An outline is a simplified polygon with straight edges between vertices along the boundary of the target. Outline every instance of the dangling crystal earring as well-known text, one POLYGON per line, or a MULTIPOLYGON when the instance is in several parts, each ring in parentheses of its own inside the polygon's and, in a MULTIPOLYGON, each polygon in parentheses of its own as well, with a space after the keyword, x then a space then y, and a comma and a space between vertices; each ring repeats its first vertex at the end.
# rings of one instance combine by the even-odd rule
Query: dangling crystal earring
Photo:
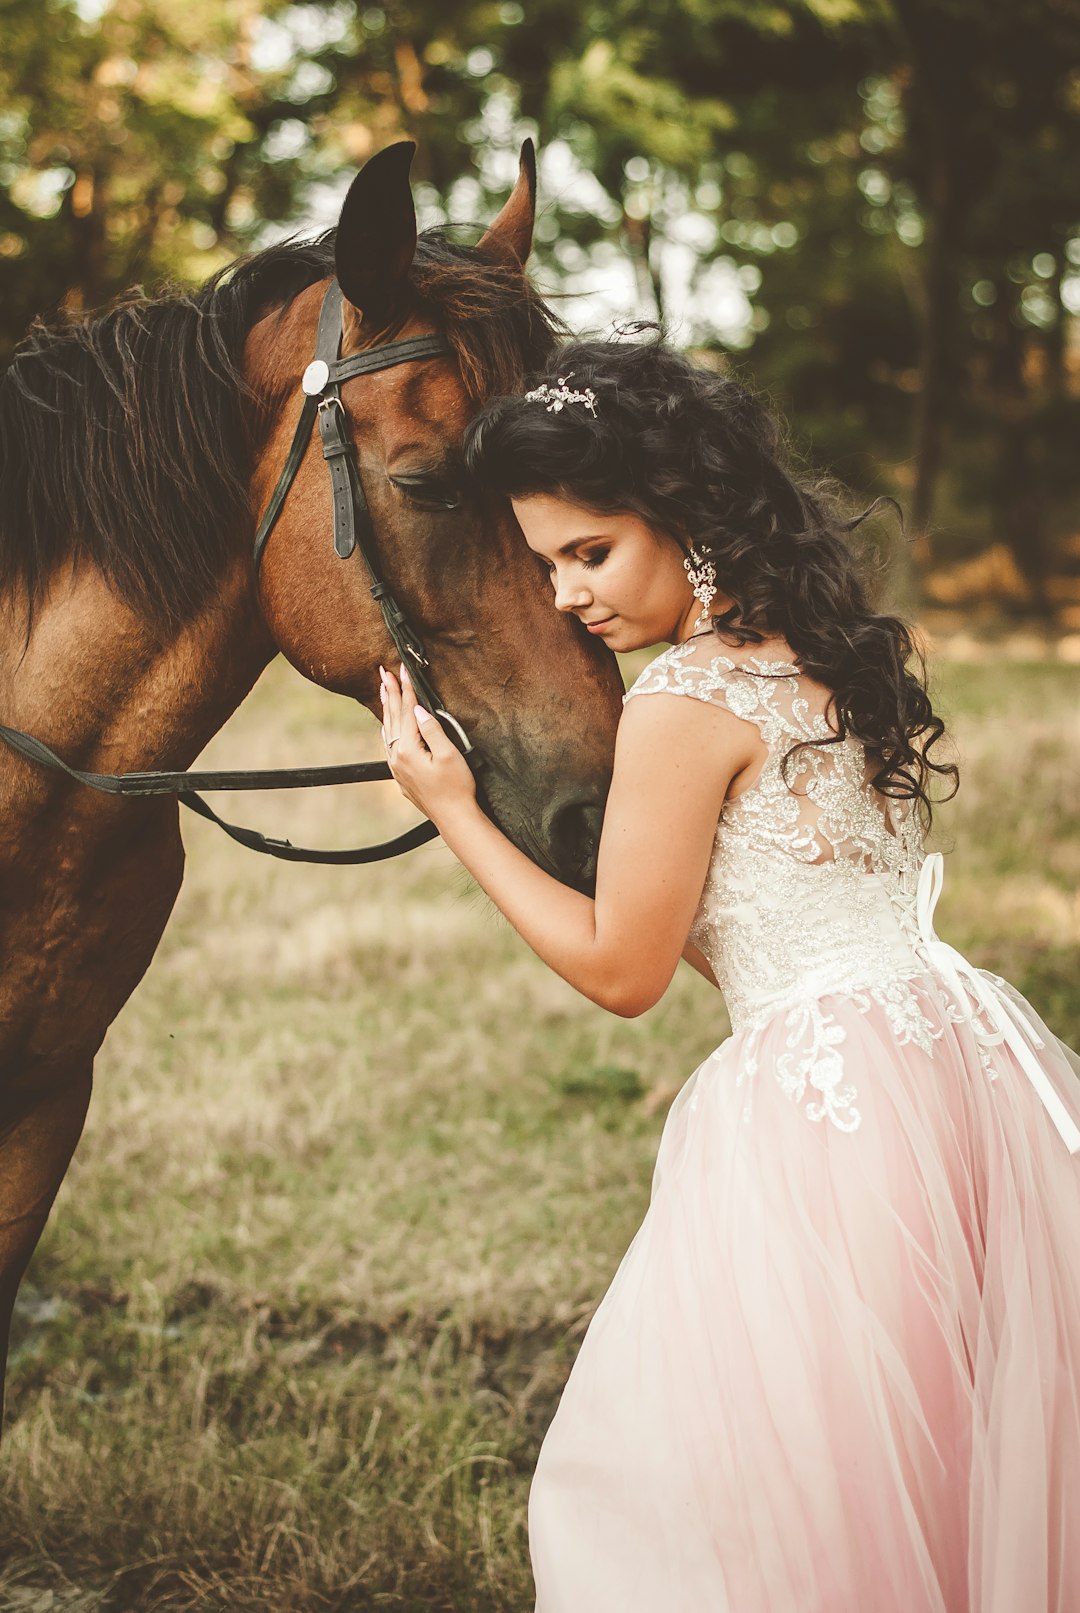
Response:
POLYGON ((693 588, 694 597, 700 601, 701 607, 698 623, 709 618, 711 603, 717 591, 716 582, 716 568, 712 561, 691 546, 689 554, 685 556, 683 564, 693 588))

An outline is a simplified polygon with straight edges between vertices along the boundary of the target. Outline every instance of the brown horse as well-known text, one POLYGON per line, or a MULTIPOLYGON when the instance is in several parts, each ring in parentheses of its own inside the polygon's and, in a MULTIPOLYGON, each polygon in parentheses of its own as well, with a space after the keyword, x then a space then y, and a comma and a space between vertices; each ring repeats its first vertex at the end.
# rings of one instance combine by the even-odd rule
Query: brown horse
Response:
MULTIPOLYGON (((484 397, 516 389, 551 350, 558 326, 523 273, 532 238, 536 174, 530 145, 509 200, 476 248, 458 246, 437 231, 417 235, 408 174, 412 145, 384 150, 353 180, 335 232, 315 242, 283 244, 243 260, 193 295, 128 300, 94 320, 35 328, 0 384, 0 722, 36 734, 72 765, 105 772, 187 768, 280 650, 305 676, 378 712, 378 667, 392 647, 361 567, 334 554, 329 480, 318 446, 306 454, 256 576, 251 535, 287 454, 323 294, 335 273, 346 299, 342 355, 416 335, 442 333, 452 354, 357 376, 342 387, 383 573, 424 640, 438 692, 482 753, 487 808, 517 844, 569 882, 588 882, 610 768, 622 686, 613 656, 552 608, 550 589, 507 509, 486 504, 465 483, 457 453, 463 426, 484 397)), ((84 1124, 94 1058, 108 1027, 148 967, 181 884, 184 856, 175 800, 116 800, 0 751, 0 1367, 14 1298, 84 1124)))

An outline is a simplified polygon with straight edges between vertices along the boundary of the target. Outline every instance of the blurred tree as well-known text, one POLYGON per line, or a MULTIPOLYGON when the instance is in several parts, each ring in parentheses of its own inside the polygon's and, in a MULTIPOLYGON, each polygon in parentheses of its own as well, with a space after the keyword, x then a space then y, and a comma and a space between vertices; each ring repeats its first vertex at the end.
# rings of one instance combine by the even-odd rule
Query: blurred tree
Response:
MULTIPOLYGON (((245 153, 293 107, 286 73, 256 74, 251 63, 252 36, 260 8, 248 2, 223 7, 208 0, 184 0, 184 4, 117 0, 92 21, 66 0, 8 0, 3 9, 4 50, 0 59, 0 87, 5 110, 0 120, 0 224, 6 335, 10 341, 34 310, 64 301, 70 308, 94 307, 143 276, 198 275, 214 263, 218 240, 239 248, 256 220, 245 153)), ((292 194, 262 186, 270 211, 292 205, 292 194)))
MULTIPOLYGON (((664 266, 689 253, 697 260, 682 289, 738 284, 754 306, 741 336, 714 322, 711 340, 727 347, 753 342, 755 372, 791 402, 825 462, 866 484, 908 488, 919 559, 926 565, 940 469, 947 457, 949 517, 985 542, 987 528, 1007 541, 1042 604, 1059 536, 1074 529, 1080 480, 1073 450, 1080 411, 1080 375, 1069 361, 1069 326, 1080 309, 1080 203, 1074 177, 1080 158, 1080 6, 1067 0, 785 0, 778 4, 699 0, 675 10, 648 0, 594 0, 570 33, 548 31, 543 3, 530 9, 526 28, 564 41, 541 87, 522 76, 522 102, 551 137, 565 139, 606 188, 626 249, 636 260, 642 305, 662 314, 671 307, 664 266), (870 456, 894 462, 883 477, 874 477, 870 456)), ((707 311, 692 334, 708 342, 707 311)))
MULTIPOLYGON (((362 10, 344 0, 300 6, 277 0, 0 0, 0 290, 5 354, 40 309, 97 307, 138 280, 197 281, 257 242, 270 222, 289 223, 322 185, 334 188, 378 147, 410 133, 421 141, 419 175, 447 187, 464 165, 457 125, 480 106, 484 71, 469 72, 455 14, 433 3, 362 10)), ((478 38, 492 17, 488 6, 471 19, 478 38)))
POLYGON ((982 494, 967 490, 979 513, 994 519, 1033 587, 1034 602, 1045 607, 1053 541, 1051 503, 1072 520, 1068 494, 1078 491, 1073 445, 1080 422, 1080 402, 1066 370, 1066 329, 1080 281, 1067 270, 1080 245, 1080 200, 1075 177, 1080 165, 1080 6, 1055 0, 1014 0, 988 5, 982 0, 893 0, 907 66, 905 137, 892 153, 893 168, 909 180, 926 223, 921 302, 922 339, 914 516, 920 529, 928 525, 949 422, 953 441, 972 433, 990 450, 981 457, 982 494))

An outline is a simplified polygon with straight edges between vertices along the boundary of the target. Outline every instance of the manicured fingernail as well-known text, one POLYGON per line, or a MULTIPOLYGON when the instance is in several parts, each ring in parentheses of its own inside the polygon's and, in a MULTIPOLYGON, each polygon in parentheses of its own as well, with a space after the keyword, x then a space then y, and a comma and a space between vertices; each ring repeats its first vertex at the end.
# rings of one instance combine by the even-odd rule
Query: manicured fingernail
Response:
POLYGON ((417 704, 414 708, 414 714, 418 723, 423 723, 431 720, 431 713, 421 706, 417 704))
POLYGON ((400 674, 402 681, 409 681, 409 675, 404 663, 401 663, 400 668, 400 674))
POLYGON ((379 667, 380 679, 382 683, 385 683, 386 677, 386 670, 380 663, 379 667))
POLYGON ((387 698, 387 693, 386 689, 384 685, 380 685, 380 697, 384 704, 387 698))

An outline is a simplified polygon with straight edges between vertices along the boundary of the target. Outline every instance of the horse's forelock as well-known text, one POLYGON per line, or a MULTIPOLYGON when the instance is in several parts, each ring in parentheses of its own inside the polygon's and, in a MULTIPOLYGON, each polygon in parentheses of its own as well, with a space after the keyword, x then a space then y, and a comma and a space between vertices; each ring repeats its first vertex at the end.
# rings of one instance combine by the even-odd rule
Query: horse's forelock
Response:
POLYGON ((528 374, 544 365, 558 340, 566 335, 566 326, 545 303, 525 273, 507 261, 496 261, 474 248, 455 243, 442 228, 421 232, 410 274, 411 285, 424 303, 428 305, 455 352, 469 396, 477 402, 520 390, 528 374))

